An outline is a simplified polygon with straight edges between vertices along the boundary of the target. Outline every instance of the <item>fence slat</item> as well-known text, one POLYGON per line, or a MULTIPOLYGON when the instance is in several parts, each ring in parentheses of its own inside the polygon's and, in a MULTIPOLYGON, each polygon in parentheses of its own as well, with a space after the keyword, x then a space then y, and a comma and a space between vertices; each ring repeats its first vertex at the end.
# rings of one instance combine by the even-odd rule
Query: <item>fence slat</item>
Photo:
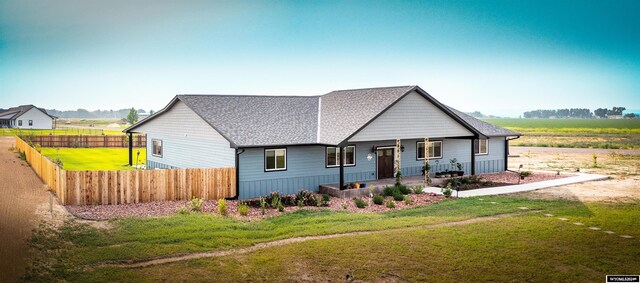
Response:
MULTIPOLYGON (((58 196, 64 205, 92 205, 133 203, 172 200, 188 200, 194 197, 207 199, 230 198, 236 196, 235 189, 235 168, 199 168, 177 169, 138 170, 130 171, 65 171, 20 138, 16 136, 16 147, 25 154, 27 161, 35 172, 50 189, 54 193, 58 196)), ((61 136, 47 136, 46 142, 53 144, 59 141, 61 136)), ((92 143, 87 137, 79 138, 77 142, 92 143)), ((100 136, 103 142, 110 139, 100 136)))
MULTIPOLYGON (((95 136, 63 135, 56 136, 50 135, 46 135, 44 136, 23 136, 24 139, 29 141, 33 144, 37 144, 43 147, 59 147, 63 148, 72 147, 86 147, 90 148, 97 147, 117 147, 124 148, 128 147, 128 136, 124 135, 116 135, 112 136, 102 135, 95 136)), ((146 147, 146 135, 134 135, 133 143, 133 147, 146 147)))

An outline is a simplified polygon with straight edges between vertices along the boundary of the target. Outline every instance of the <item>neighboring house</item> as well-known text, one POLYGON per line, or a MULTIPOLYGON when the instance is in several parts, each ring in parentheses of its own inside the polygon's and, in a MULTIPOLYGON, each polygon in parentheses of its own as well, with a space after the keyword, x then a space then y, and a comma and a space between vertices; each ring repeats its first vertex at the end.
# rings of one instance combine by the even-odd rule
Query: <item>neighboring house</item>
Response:
POLYGON ((421 175, 424 159, 424 138, 429 138, 429 160, 434 172, 448 169, 450 159, 455 158, 463 165, 466 174, 504 171, 507 167, 508 137, 516 137, 520 134, 479 120, 442 104, 417 86, 405 86, 334 91, 320 96, 255 96, 223 95, 178 95, 162 110, 124 130, 128 134, 147 133, 147 168, 236 167, 237 171, 237 191, 240 199, 255 198, 276 191, 289 194, 301 189, 318 190, 319 185, 392 178, 394 174, 396 139, 401 141, 401 169, 404 176, 421 175))
POLYGON ((8 109, 0 109, 0 128, 9 128, 32 129, 54 129, 56 125, 55 124, 57 117, 48 114, 45 109, 37 107, 33 105, 22 105, 17 107, 13 107, 8 109))

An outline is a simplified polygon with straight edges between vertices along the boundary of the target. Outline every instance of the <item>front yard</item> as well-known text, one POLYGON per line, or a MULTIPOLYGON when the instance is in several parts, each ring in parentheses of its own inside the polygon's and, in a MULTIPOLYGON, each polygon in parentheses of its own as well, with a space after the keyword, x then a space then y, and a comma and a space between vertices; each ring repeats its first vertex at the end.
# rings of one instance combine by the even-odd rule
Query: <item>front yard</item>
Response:
MULTIPOLYGON (((55 160, 59 157, 63 164, 63 169, 68 170, 132 170, 135 168, 128 165, 128 148, 45 148, 41 148, 41 153, 52 160, 55 160)), ((133 155, 133 164, 144 165, 146 160, 146 148, 134 148, 133 155), (138 150, 140 153, 138 157, 138 150)))
POLYGON ((600 280, 606 274, 637 272, 640 228, 638 221, 640 214, 636 206, 628 204, 584 204, 579 202, 532 200, 513 198, 486 197, 447 200, 430 205, 384 213, 368 214, 305 209, 275 217, 249 222, 207 214, 176 215, 153 218, 124 218, 110 221, 107 230, 69 221, 57 230, 43 226, 33 236, 35 261, 26 279, 36 281, 46 278, 74 281, 157 281, 168 278, 190 281, 303 280, 343 280, 346 273, 352 273, 359 279, 369 281, 381 278, 415 280, 433 278, 473 282, 480 280, 511 280, 525 276, 532 281, 600 280), (249 253, 183 261, 138 269, 108 266, 104 264, 125 263, 204 251, 234 249, 271 241, 297 237, 346 233, 355 231, 381 231, 373 234, 316 240, 261 249, 249 253), (448 227, 428 228, 424 226, 508 213, 519 214, 480 223, 448 227), (634 235, 633 239, 621 238, 621 234, 634 235), (601 231, 590 230, 591 226, 601 227, 601 231), (617 234, 606 234, 603 230, 612 230, 617 234), (557 217, 566 217, 571 221, 561 221, 557 217), (572 222, 584 223, 580 227, 572 222), (555 216, 546 217, 547 212, 555 216))

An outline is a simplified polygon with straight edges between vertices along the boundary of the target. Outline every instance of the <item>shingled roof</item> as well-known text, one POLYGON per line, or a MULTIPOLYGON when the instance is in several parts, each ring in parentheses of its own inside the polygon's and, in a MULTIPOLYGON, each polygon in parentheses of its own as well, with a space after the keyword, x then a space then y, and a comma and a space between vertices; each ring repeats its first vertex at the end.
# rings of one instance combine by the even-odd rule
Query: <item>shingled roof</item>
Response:
POLYGON ((417 86, 372 88, 334 91, 321 96, 252 96, 230 95, 177 95, 168 106, 123 131, 132 132, 138 126, 164 113, 178 100, 184 103, 236 147, 247 147, 314 144, 337 145, 344 142, 410 92, 416 91, 468 129, 480 136, 513 136, 521 134, 486 123, 440 103, 417 86))
POLYGON ((56 117, 48 114, 46 110, 42 108, 39 108, 33 105, 29 104, 30 105, 21 105, 16 107, 12 107, 8 109, 0 109, 0 119, 14 119, 20 116, 33 108, 35 108, 39 110, 45 114, 53 118, 58 118, 56 117))

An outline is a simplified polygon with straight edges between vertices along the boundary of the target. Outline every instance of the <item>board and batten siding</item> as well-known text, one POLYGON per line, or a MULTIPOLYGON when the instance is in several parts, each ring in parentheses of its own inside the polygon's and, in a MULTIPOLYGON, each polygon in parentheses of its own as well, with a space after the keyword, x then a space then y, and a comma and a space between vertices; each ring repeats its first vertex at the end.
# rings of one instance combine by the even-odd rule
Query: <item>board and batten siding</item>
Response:
MULTIPOLYGON (((311 146, 287 146, 287 170, 264 172, 264 148, 246 148, 239 156, 240 199, 255 198, 266 195, 274 191, 286 194, 293 194, 302 189, 317 191, 320 184, 339 184, 339 167, 325 167, 325 146, 315 145, 311 146)), ((396 146, 394 140, 371 142, 355 142, 348 145, 356 145, 356 166, 348 166, 344 168, 346 182, 377 180, 377 157, 372 147, 396 146), (371 154, 371 160, 366 159, 371 154)), ((449 160, 455 158, 461 163, 466 174, 471 174, 471 139, 437 139, 443 141, 443 158, 430 160, 431 172, 451 170, 449 160)), ((489 155, 476 155, 476 173, 498 172, 504 170, 504 154, 504 138, 491 138, 489 142, 489 155)), ((423 160, 416 160, 416 142, 422 139, 400 140, 405 149, 401 157, 401 169, 404 176, 416 176, 422 174, 423 160)))
POLYGON ((29 110, 16 118, 15 117, 14 127, 22 129, 52 129, 53 125, 53 118, 34 107, 29 110), (32 120, 33 122, 32 126, 29 126, 29 120, 32 120), (21 127, 18 122, 18 121, 23 121, 21 127))
POLYGON ((384 140, 407 139, 445 137, 449 137, 472 136, 471 132, 463 126, 427 100, 421 95, 414 91, 408 94, 403 98, 351 138, 349 142, 384 140))
POLYGON ((235 167, 235 149, 231 148, 228 140, 227 140, 181 101, 177 101, 170 109, 135 129, 136 132, 147 133, 147 165, 148 169, 159 168, 210 168, 235 167), (163 152, 161 157, 153 155, 153 141, 157 139, 162 140, 163 152))

